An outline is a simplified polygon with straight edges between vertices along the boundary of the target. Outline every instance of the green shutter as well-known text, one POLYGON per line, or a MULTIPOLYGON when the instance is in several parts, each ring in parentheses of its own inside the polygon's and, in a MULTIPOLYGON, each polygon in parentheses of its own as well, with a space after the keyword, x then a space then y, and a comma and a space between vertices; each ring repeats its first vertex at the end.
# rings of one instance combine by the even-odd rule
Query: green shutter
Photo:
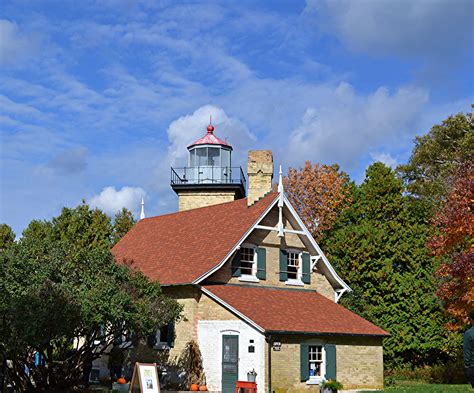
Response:
POLYGON ((260 247, 256 249, 257 255, 257 278, 260 279, 265 280, 266 278, 266 249, 264 248, 260 248, 260 247))
POLYGON ((326 358, 326 373, 325 377, 328 381, 330 379, 335 380, 336 378, 336 346, 333 344, 326 344, 325 346, 326 358))
POLYGON ((311 284, 311 267, 310 254, 306 252, 302 252, 302 281, 307 284, 311 284))
POLYGON ((167 344, 170 348, 174 347, 175 333, 174 325, 175 325, 174 321, 172 321, 168 324, 167 329, 167 344))
POLYGON ((235 277, 240 277, 241 275, 241 254, 240 250, 238 250, 235 255, 232 261, 232 276, 235 277))
POLYGON ((288 267, 288 258, 287 251, 282 249, 280 249, 280 281, 287 281, 287 277, 288 277, 287 273, 288 267))
POLYGON ((300 344, 300 380, 303 381, 307 381, 309 378, 309 345, 307 344, 300 344))

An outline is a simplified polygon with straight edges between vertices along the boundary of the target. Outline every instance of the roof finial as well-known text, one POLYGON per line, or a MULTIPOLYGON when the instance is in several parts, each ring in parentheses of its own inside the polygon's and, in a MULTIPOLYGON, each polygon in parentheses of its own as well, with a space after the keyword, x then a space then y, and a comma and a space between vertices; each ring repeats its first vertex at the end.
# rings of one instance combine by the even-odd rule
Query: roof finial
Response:
POLYGON ((208 134, 212 134, 214 130, 214 126, 212 124, 212 115, 210 115, 210 120, 209 124, 207 128, 208 134))
POLYGON ((144 203, 144 198, 142 197, 141 203, 141 207, 140 220, 145 218, 144 203))
POLYGON ((283 189, 282 172, 282 168, 280 164, 279 171, 279 176, 278 191, 279 193, 283 193, 284 189, 283 189))

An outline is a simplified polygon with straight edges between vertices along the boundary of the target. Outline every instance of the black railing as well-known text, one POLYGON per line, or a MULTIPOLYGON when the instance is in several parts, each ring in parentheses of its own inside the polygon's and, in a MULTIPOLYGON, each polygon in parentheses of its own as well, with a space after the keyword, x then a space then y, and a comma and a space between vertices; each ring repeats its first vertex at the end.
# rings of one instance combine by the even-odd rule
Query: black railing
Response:
POLYGON ((227 167, 205 166, 200 166, 194 167, 171 168, 171 185, 216 184, 241 184, 245 190, 246 183, 246 179, 241 167, 227 167))

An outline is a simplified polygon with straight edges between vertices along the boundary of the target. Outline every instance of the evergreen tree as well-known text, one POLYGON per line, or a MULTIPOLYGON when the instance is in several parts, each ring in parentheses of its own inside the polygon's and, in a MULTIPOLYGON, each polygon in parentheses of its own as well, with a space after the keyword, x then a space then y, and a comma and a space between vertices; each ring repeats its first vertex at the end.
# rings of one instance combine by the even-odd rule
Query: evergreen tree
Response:
POLYGON ((133 226, 136 222, 132 214, 128 209, 124 207, 121 211, 116 213, 114 222, 113 239, 113 243, 116 244, 133 226))
POLYGON ((3 250, 8 248, 14 243, 16 235, 10 226, 6 224, 0 224, 0 250, 3 250))
POLYGON ((334 227, 324 240, 323 249, 354 292, 345 298, 344 305, 381 327, 390 332, 391 336, 385 341, 384 347, 386 360, 392 366, 408 362, 415 366, 448 357, 451 349, 450 345, 454 345, 443 326, 445 322, 440 302, 435 295, 436 285, 435 278, 436 260, 429 256, 425 245, 429 234, 429 227, 425 224, 427 212, 419 202, 403 194, 402 182, 397 178, 392 170, 381 163, 376 163, 367 168, 365 181, 354 190, 353 204, 340 215, 334 227))

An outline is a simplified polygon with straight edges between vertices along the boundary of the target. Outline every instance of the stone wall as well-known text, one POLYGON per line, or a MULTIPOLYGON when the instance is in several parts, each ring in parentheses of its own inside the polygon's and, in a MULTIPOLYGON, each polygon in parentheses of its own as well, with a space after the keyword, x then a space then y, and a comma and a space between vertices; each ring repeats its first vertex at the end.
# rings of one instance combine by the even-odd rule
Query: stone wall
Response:
POLYGON ((201 191, 179 191, 178 196, 179 211, 189 210, 191 209, 213 205, 232 201, 236 199, 236 193, 233 191, 214 191, 205 190, 201 191))
POLYGON ((383 389, 383 350, 381 338, 363 337, 348 338, 344 337, 320 337, 308 338, 308 336, 296 336, 279 336, 273 337, 273 341, 278 341, 282 343, 280 351, 272 351, 271 355, 272 375, 272 390, 278 393, 283 392, 296 392, 319 391, 319 385, 310 385, 300 380, 300 343, 305 342, 318 344, 331 343, 336 345, 337 380, 343 384, 344 390, 361 389, 383 389))
POLYGON ((271 191, 272 187, 273 171, 274 171, 273 162, 272 151, 268 150, 254 150, 248 152, 248 169, 247 173, 248 177, 248 205, 250 206, 256 201, 264 196, 271 191))

